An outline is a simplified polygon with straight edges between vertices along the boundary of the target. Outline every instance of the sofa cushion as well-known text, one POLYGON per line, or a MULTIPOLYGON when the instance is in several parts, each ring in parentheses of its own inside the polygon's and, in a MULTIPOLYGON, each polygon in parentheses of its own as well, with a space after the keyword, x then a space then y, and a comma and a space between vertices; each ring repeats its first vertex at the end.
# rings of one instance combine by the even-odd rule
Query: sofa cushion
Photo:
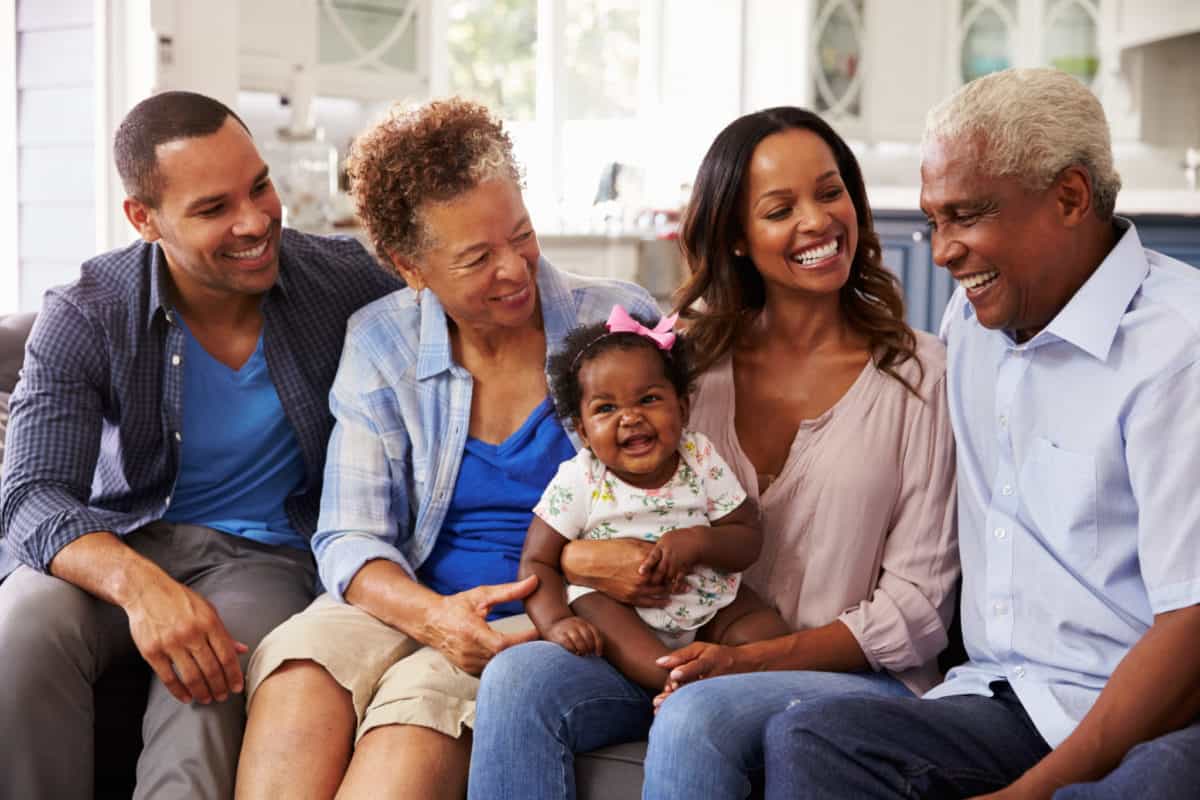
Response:
POLYGON ((576 788, 578 800, 636 800, 641 797, 643 771, 642 767, 647 744, 644 740, 611 746, 577 756, 575 763, 576 788))
POLYGON ((36 315, 31 313, 0 315, 0 392, 10 393, 16 384, 24 355, 24 345, 36 315))

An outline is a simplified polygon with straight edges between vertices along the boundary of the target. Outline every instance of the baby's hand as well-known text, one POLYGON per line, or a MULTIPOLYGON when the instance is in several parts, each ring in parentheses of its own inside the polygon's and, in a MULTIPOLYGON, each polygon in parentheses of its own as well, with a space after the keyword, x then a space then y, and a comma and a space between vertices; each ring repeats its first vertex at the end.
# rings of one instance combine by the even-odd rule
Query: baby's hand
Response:
POLYGON ((582 656, 592 655, 601 656, 603 639, 596 627, 583 618, 576 616, 568 616, 554 623, 545 634, 545 639, 556 643, 574 654, 582 656))
POLYGON ((680 587, 686 577, 700 561, 706 529, 693 527, 677 529, 663 534, 653 549, 639 567, 639 573, 650 576, 655 582, 680 587))

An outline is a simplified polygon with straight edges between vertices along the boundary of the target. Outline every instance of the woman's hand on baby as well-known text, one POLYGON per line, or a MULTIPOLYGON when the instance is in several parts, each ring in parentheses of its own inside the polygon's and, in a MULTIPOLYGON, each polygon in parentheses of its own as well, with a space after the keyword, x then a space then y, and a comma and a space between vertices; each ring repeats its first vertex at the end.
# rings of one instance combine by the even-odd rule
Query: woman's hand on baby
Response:
POLYGON ((471 675, 479 675, 490 659, 506 648, 539 638, 536 629, 518 633, 501 633, 488 625, 485 619, 494 605, 522 599, 528 596, 537 586, 537 577, 532 575, 520 581, 496 585, 486 585, 441 598, 433 613, 429 615, 422 640, 439 650, 451 662, 471 675))
POLYGON ((603 638, 598 629, 591 623, 580 617, 571 615, 559 620, 550 626, 543 638, 558 644, 569 651, 579 656, 602 655, 603 638))
POLYGON ((670 693, 681 686, 695 681, 720 675, 733 674, 749 671, 749 667, 743 664, 737 647, 706 642, 694 642, 659 658, 655 662, 658 666, 669 670, 668 680, 663 691, 653 700, 656 709, 670 693))
POLYGON ((569 542, 563 550, 561 565, 564 575, 569 582, 593 588, 622 603, 635 607, 665 607, 670 601, 670 595, 686 590, 686 583, 680 582, 681 586, 668 586, 654 581, 651 576, 640 573, 639 567, 656 545, 649 542, 628 538, 604 540, 578 540, 569 542))
POLYGON ((648 577, 655 583, 678 587, 701 560, 708 528, 689 527, 678 529, 664 533, 639 567, 639 573, 648 577))

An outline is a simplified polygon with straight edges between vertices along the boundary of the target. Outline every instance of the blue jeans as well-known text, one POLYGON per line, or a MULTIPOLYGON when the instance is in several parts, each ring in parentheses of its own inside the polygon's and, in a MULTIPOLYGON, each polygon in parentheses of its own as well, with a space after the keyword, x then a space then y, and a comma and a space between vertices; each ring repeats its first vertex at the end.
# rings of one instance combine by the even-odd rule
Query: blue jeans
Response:
POLYGON ((650 731, 643 795, 648 800, 663 800, 667 798, 745 798, 751 791, 753 779, 761 778, 763 768, 763 734, 769 719, 783 710, 821 698, 859 692, 885 697, 914 697, 902 683, 886 673, 840 673, 805 671, 781 671, 715 677, 682 687, 664 702, 650 731))
MULTIPOLYGON (((993 683, 995 697, 957 696, 933 700, 884 699, 859 695, 828 699, 787 710, 769 721, 765 738, 766 800, 855 797, 863 800, 964 798, 1004 788, 1051 751, 1007 683, 993 683)), ((1148 797, 1170 800, 1195 797, 1200 781, 1200 725, 1199 721, 1186 729, 1134 747, 1115 771, 1099 783, 1062 788, 1054 795, 1055 800, 1148 797)))
POLYGON ((650 731, 644 797, 741 798, 751 790, 748 774, 762 770, 762 733, 768 719, 792 703, 832 693, 867 691, 886 696, 912 696, 901 683, 887 675, 804 672, 759 673, 712 678, 680 689, 653 716, 649 693, 632 683, 602 658, 575 656, 552 642, 532 642, 501 652, 485 669, 478 694, 469 790, 471 800, 575 798, 574 755, 617 743, 642 739, 650 731))
POLYGON ((575 797, 574 755, 610 745, 644 738, 653 718, 650 694, 627 679, 603 658, 575 656, 552 642, 536 641, 505 650, 492 659, 483 673, 477 698, 468 797, 477 800, 519 800, 575 797))

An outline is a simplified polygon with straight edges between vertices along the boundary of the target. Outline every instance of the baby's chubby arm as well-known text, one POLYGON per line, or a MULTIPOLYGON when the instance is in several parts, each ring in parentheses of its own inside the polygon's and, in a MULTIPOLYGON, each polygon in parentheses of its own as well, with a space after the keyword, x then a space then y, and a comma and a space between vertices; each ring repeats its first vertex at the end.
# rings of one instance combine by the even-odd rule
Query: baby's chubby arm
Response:
POLYGON ((728 572, 740 572, 753 564, 758 557, 762 544, 762 534, 757 505, 748 498, 731 512, 705 526, 696 526, 677 529, 664 534, 639 567, 640 574, 651 576, 657 582, 672 583, 680 579, 700 564, 728 572))
POLYGON ((543 638, 556 643, 578 655, 601 655, 603 638, 595 626, 572 612, 566 601, 565 582, 559 567, 561 555, 567 539, 538 516, 534 515, 527 533, 520 560, 519 575, 522 579, 531 574, 538 575, 538 588, 525 601, 526 612, 543 638))

